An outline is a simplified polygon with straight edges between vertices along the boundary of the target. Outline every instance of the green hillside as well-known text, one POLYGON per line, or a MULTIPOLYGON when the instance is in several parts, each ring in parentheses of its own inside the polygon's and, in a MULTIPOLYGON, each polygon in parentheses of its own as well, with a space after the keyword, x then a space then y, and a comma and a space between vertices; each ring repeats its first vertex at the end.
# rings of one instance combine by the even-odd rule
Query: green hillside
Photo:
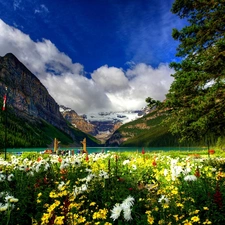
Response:
MULTIPOLYGON (((84 133, 79 130, 72 127, 73 126, 69 124, 71 132, 75 137, 74 141, 71 136, 60 130, 43 120, 35 120, 31 121, 24 118, 19 117, 14 114, 12 110, 8 110, 7 115, 7 147, 11 148, 26 147, 47 147, 52 144, 54 138, 57 138, 63 146, 81 146, 80 142, 85 138, 87 139, 87 146, 98 146, 100 142, 93 137, 84 133)), ((3 149, 5 144, 5 122, 6 120, 5 115, 5 111, 0 111, 0 136, 1 140, 0 145, 0 149, 3 149)))
MULTIPOLYGON (((127 147, 143 146, 148 147, 165 147, 186 146, 184 147, 191 146, 207 146, 206 141, 203 139, 198 142, 192 143, 194 142, 187 142, 179 143, 179 137, 172 134, 169 130, 170 123, 165 123, 165 119, 169 116, 168 112, 157 110, 152 112, 139 119, 123 125, 119 128, 107 142, 106 144, 111 146, 118 145, 118 138, 120 141, 120 146, 127 147)), ((210 143, 215 145, 216 139, 210 137, 210 143)))

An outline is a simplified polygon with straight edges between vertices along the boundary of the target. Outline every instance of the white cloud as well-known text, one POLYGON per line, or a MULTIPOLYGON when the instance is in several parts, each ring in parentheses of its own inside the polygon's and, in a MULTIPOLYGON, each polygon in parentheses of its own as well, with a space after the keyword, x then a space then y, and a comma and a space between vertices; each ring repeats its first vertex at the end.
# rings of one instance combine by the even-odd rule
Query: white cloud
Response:
POLYGON ((141 63, 136 65, 133 69, 127 71, 127 76, 132 77, 131 82, 130 80, 130 85, 135 92, 135 95, 141 97, 151 97, 158 100, 164 100, 165 98, 165 94, 167 93, 170 86, 173 80, 170 74, 175 73, 173 69, 169 68, 168 64, 160 64, 157 68, 153 68, 150 66, 143 63, 141 63), (138 93, 136 93, 137 91, 138 89, 138 93))
POLYGON ((172 81, 170 74, 174 72, 166 64, 162 64, 155 69, 148 65, 142 63, 134 66, 126 71, 124 71, 120 68, 112 67, 105 65, 92 72, 90 80, 82 74, 85 74, 83 66, 78 63, 73 63, 71 59, 64 53, 59 51, 55 45, 50 40, 34 41, 27 35, 15 28, 9 26, 0 19, 0 56, 3 56, 7 53, 11 52, 32 72, 38 77, 58 104, 62 104, 73 109, 79 113, 106 111, 139 109, 146 105, 145 98, 150 97, 160 100, 164 100, 166 94, 172 81))
POLYGON ((102 87, 106 92, 110 92, 111 93, 116 92, 129 88, 129 84, 128 80, 125 76, 124 72, 120 69, 115 67, 110 67, 110 68, 106 65, 104 66, 103 66, 94 71, 91 76, 95 83, 102 87))
MULTIPOLYGON (((166 64, 160 64, 159 67, 154 69, 150 66, 143 63, 140 63, 125 72, 124 77, 127 77, 129 80, 126 88, 122 89, 114 90, 114 92, 106 92, 106 94, 112 103, 114 110, 126 110, 139 109, 146 105, 145 99, 148 97, 152 97, 152 98, 157 100, 161 100, 161 101, 165 99, 165 94, 167 93, 171 83, 172 83, 172 77, 170 76, 174 71, 166 64)), ((110 84, 110 79, 108 81, 110 84)), ((113 74, 110 75, 113 77, 113 74)))

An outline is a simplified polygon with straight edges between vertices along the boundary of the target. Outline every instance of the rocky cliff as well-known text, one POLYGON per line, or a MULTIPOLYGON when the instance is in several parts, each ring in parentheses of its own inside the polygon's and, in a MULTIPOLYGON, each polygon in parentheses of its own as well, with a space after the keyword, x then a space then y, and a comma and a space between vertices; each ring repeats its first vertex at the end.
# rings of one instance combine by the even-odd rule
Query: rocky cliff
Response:
POLYGON ((20 117, 24 117, 30 121, 43 119, 52 125, 60 129, 71 136, 73 136, 65 120, 61 114, 59 110, 59 106, 55 101, 49 94, 46 88, 42 84, 39 79, 26 68, 13 54, 9 53, 4 56, 5 57, 0 57, 0 95, 3 96, 5 92, 6 85, 8 90, 8 95, 7 102, 8 106, 12 108, 16 114, 20 117))
POLYGON ((100 112, 102 113, 98 113, 94 116, 93 113, 88 120, 87 115, 80 116, 73 110, 69 108, 62 105, 60 105, 60 111, 64 118, 72 124, 72 125, 85 133, 89 134, 93 136, 99 140, 103 144, 106 140, 110 138, 111 136, 122 124, 121 118, 115 118, 116 115, 118 117, 117 113, 106 113, 100 112), (101 115, 103 117, 95 117, 97 115, 101 115))
POLYGON ((85 133, 91 134, 91 135, 95 136, 97 133, 96 126, 86 121, 85 120, 82 116, 80 116, 73 110, 64 106, 60 105, 60 111, 64 118, 72 124, 72 125, 85 133))

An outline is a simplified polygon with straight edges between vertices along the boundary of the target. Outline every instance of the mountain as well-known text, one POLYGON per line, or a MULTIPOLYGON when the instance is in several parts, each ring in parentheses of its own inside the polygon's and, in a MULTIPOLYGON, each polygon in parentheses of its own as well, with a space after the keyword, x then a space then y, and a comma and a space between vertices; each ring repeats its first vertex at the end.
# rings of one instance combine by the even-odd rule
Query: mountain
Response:
POLYGON ((103 143, 108 139, 109 139, 114 132, 122 125, 130 121, 132 121, 141 117, 148 112, 147 108, 140 110, 127 111, 117 112, 107 112, 89 113, 85 115, 79 115, 73 110, 67 107, 61 105, 60 107, 60 111, 65 119, 69 121, 74 127, 76 127, 86 133, 88 133, 92 135, 102 142, 103 143))
MULTIPOLYGON (((80 146, 80 142, 83 138, 87 137, 87 144, 93 146, 98 144, 96 139, 76 129, 64 119, 59 110, 59 106, 49 94, 47 90, 36 76, 29 71, 13 54, 10 53, 0 58, 0 95, 3 96, 6 92, 6 86, 8 95, 7 100, 7 114, 8 118, 7 122, 8 134, 8 145, 12 147, 30 147, 28 146, 37 147, 50 145, 55 137, 59 139, 63 143, 61 144, 80 146)), ((0 116, 0 132, 1 136, 4 136, 4 128, 6 123, 5 116, 5 111, 1 111, 0 116)))
POLYGON ((123 125, 113 133, 111 137, 106 141, 106 145, 109 146, 136 147, 134 146, 141 147, 139 146, 148 147, 169 147, 186 146, 184 147, 193 146, 204 146, 205 144, 204 140, 195 143, 189 142, 179 143, 179 137, 172 134, 169 130, 170 124, 164 123, 170 115, 168 110, 155 109, 142 117, 136 120, 130 122, 123 125))
POLYGON ((59 109, 63 117, 72 124, 72 125, 85 133, 88 133, 92 135, 96 135, 97 132, 96 129, 95 125, 92 124, 86 121, 83 117, 84 116, 79 116, 75 111, 69 108, 62 105, 60 105, 60 109, 59 109))

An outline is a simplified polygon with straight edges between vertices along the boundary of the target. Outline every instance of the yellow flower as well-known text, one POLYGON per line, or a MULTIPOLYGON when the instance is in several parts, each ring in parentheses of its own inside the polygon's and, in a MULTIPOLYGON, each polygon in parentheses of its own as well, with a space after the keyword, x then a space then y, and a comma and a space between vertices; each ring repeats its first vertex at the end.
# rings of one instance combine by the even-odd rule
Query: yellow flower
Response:
POLYGON ((54 224, 59 225, 63 225, 64 223, 63 218, 64 220, 64 216, 57 216, 54 221, 54 224))
POLYGON ((42 223, 40 224, 43 225, 48 224, 50 216, 50 214, 44 213, 41 219, 42 223))
POLYGON ((169 205, 168 204, 164 204, 163 207, 164 209, 169 208, 169 205))
POLYGON ((41 193, 39 193, 38 196, 38 198, 43 194, 41 193))
POLYGON ((209 210, 209 208, 207 207, 203 207, 204 210, 209 210))
POLYGON ((91 206, 95 206, 97 204, 95 202, 91 202, 90 205, 91 206))
POLYGON ((202 223, 205 224, 212 224, 212 222, 207 219, 206 220, 206 221, 202 223))
POLYGON ((159 220, 158 223, 160 225, 165 223, 166 222, 162 219, 163 220, 159 220))
POLYGON ((179 192, 175 189, 174 189, 170 192, 174 195, 177 195, 178 193, 179 192))
POLYGON ((199 217, 198 216, 194 216, 190 219, 194 222, 196 222, 200 221, 199 217))
POLYGON ((196 210, 195 209, 194 214, 199 214, 197 213, 201 210, 196 210))
POLYGON ((148 224, 153 224, 154 222, 154 217, 153 217, 150 215, 148 215, 147 218, 148 224))
POLYGON ((179 220, 178 215, 173 215, 173 216, 177 222, 179 220))
POLYGON ((71 180, 68 180, 65 185, 69 185, 70 181, 71 180))
POLYGON ((183 222, 184 224, 185 225, 191 225, 193 224, 189 221, 187 220, 183 222))
MULTIPOLYGON (((67 190, 65 190, 61 191, 58 195, 60 197, 65 196, 69 193, 68 192, 67 190)), ((61 190, 62 190, 62 189, 61 188, 61 190)))
POLYGON ((57 192, 56 194, 55 191, 54 190, 50 192, 49 196, 52 198, 57 198, 58 196, 57 192))
POLYGON ((94 212, 93 217, 93 219, 102 219, 103 220, 107 218, 108 209, 107 211, 107 209, 99 209, 99 211, 98 212, 94 212))
POLYGON ((106 221, 104 225, 112 225, 112 223, 107 222, 106 221))
POLYGON ((177 203, 177 205, 176 203, 177 207, 179 207, 183 208, 185 206, 181 203, 177 203))
POLYGON ((78 218, 78 223, 84 223, 86 220, 86 218, 81 216, 78 218))

